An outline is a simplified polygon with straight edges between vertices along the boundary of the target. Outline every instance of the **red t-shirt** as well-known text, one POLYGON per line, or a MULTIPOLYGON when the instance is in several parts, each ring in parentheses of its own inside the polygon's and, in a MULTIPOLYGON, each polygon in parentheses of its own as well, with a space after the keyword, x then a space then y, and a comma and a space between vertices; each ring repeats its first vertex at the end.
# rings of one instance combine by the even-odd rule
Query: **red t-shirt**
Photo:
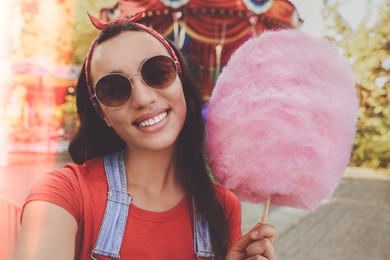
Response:
MULTIPOLYGON (((45 174, 34 186, 27 198, 24 205, 31 201, 39 200, 53 203, 62 207, 72 214, 78 223, 78 230, 76 238, 76 251, 75 259, 91 259, 91 252, 95 244, 102 221, 106 204, 106 193, 108 189, 102 158, 87 161, 84 165, 68 164, 65 168, 45 174)), ((153 212, 141 209, 132 204, 129 210, 129 214, 120 254, 122 259, 195 259, 192 224, 191 201, 187 195, 180 203, 170 210, 163 212, 153 212)), ((231 236, 230 245, 241 237, 241 217, 239 201, 234 194, 215 183, 215 191, 227 218, 231 236)), ((111 258, 98 257, 98 259, 109 259, 111 258)))

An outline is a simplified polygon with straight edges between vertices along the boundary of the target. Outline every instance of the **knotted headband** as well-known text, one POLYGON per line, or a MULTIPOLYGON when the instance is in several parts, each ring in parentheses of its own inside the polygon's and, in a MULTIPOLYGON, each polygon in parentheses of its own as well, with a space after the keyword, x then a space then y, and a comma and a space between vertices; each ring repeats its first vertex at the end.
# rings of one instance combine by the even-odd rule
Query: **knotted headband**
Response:
MULTIPOLYGON (((119 25, 130 22, 132 26, 134 26, 150 34, 160 41, 166 48, 174 61, 177 65, 178 72, 181 73, 182 69, 176 54, 170 45, 164 37, 156 31, 144 25, 137 22, 142 18, 143 11, 135 13, 131 18, 123 18, 113 19, 107 22, 104 22, 93 16, 87 13, 90 20, 93 25, 99 30, 103 30, 109 26, 119 25)), ((98 40, 102 36, 102 31, 94 40, 91 45, 88 51, 85 66, 85 73, 87 86, 89 97, 94 108, 97 113, 102 116, 101 112, 98 108, 98 104, 96 98, 94 98, 94 91, 90 79, 90 69, 92 56, 98 40)))

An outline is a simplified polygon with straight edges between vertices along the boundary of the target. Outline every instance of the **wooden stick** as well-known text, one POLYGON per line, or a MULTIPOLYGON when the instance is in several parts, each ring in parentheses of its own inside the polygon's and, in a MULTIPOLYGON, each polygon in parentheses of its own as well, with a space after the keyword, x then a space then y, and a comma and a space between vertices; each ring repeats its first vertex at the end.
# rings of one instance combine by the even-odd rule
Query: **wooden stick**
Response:
POLYGON ((271 199, 271 195, 269 195, 266 203, 264 206, 264 209, 262 217, 261 224, 265 224, 267 221, 267 217, 269 209, 271 199))

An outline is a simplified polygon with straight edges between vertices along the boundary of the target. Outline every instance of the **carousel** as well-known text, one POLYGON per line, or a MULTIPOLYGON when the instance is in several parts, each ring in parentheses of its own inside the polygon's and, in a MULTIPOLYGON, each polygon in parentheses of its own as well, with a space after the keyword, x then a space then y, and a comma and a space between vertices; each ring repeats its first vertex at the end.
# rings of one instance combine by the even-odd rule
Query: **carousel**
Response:
POLYGON ((136 11, 145 10, 141 22, 153 28, 174 42, 199 70, 199 79, 201 83, 203 96, 206 101, 209 97, 215 82, 222 68, 236 48, 251 37, 257 36, 266 30, 272 30, 286 28, 298 28, 303 22, 293 4, 287 0, 239 0, 235 1, 225 0, 211 0, 207 1, 199 0, 120 0, 114 6, 100 9, 100 19, 106 21, 115 18, 131 17, 136 11))

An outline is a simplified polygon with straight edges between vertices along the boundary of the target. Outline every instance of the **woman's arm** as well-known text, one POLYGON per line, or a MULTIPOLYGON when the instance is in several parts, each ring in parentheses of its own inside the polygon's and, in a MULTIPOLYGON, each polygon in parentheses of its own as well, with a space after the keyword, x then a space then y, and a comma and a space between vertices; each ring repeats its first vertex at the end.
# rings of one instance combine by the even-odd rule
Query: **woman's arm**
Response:
POLYGON ((65 260, 69 260, 74 259, 75 247, 75 242, 78 225, 74 217, 67 211, 61 207, 51 203, 43 201, 31 201, 25 207, 22 219, 22 228, 20 238, 18 244, 16 256, 16 260, 26 260, 35 259, 44 260, 48 259, 65 260))

